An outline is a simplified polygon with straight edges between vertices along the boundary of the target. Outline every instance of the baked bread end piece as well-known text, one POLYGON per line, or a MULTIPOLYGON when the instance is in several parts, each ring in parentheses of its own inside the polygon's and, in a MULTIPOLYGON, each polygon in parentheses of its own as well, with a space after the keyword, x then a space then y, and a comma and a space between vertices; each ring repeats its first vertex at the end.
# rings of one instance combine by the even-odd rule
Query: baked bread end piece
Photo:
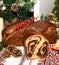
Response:
POLYGON ((27 39, 26 38, 24 43, 26 54, 27 59, 34 59, 45 58, 43 57, 47 56, 48 50, 48 46, 49 42, 44 35, 40 34, 36 34, 29 36, 27 39))

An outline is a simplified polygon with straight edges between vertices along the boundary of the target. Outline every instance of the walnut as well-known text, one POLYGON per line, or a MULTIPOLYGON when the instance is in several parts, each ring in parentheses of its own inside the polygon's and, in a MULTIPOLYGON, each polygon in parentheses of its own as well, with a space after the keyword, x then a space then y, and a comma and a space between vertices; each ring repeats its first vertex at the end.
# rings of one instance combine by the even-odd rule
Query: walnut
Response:
POLYGON ((21 50, 17 49, 14 45, 7 45, 9 46, 5 48, 2 53, 2 57, 7 58, 11 56, 12 55, 15 57, 20 57, 22 54, 21 50))
POLYGON ((11 52, 7 49, 4 49, 2 52, 2 56, 3 58, 7 58, 11 56, 11 52))
POLYGON ((16 48, 12 51, 12 55, 15 57, 19 57, 23 55, 22 54, 21 50, 20 50, 16 48))
POLYGON ((11 53, 16 47, 13 45, 8 45, 7 49, 10 50, 11 53))

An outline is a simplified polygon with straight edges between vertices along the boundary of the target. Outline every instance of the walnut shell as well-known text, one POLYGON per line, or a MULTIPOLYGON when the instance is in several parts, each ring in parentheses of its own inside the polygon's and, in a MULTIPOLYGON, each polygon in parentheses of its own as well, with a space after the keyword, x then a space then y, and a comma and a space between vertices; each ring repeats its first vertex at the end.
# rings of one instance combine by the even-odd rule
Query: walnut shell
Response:
POLYGON ((2 52, 2 56, 3 58, 7 58, 11 56, 11 52, 7 49, 4 49, 2 52))
POLYGON ((22 54, 21 50, 20 50, 16 48, 16 50, 15 48, 12 52, 12 54, 14 57, 18 57, 22 56, 22 54))
POLYGON ((8 45, 7 49, 11 51, 9 52, 11 52, 16 48, 15 45, 8 45))

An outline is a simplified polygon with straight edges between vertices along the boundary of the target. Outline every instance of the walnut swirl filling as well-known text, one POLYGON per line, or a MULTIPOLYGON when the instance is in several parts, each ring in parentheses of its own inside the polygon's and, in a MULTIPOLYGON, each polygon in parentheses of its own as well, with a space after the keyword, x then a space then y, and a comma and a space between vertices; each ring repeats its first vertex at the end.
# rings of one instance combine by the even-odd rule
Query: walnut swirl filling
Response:
POLYGON ((48 40, 44 37, 40 35, 32 35, 34 36, 29 36, 31 37, 27 38, 25 45, 26 43, 26 50, 27 58, 30 59, 36 59, 45 57, 47 54, 47 52, 48 40))
POLYGON ((45 41, 41 47, 39 49, 37 54, 38 56, 43 58, 44 57, 47 55, 47 42, 45 41))
POLYGON ((39 42, 38 40, 32 40, 34 41, 30 41, 28 44, 29 56, 30 57, 31 57, 35 49, 39 42))
POLYGON ((28 57, 31 57, 33 53, 35 50, 35 49, 39 43, 41 39, 41 37, 36 36, 32 38, 31 38, 29 42, 28 43, 28 57))

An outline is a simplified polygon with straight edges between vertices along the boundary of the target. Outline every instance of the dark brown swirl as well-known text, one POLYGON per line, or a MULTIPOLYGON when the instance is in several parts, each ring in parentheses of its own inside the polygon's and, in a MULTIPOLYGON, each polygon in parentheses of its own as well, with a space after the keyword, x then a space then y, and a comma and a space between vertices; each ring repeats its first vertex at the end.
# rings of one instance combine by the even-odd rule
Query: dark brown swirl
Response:
POLYGON ((39 49, 37 55, 42 58, 46 56, 47 54, 47 42, 45 41, 41 47, 39 49))

